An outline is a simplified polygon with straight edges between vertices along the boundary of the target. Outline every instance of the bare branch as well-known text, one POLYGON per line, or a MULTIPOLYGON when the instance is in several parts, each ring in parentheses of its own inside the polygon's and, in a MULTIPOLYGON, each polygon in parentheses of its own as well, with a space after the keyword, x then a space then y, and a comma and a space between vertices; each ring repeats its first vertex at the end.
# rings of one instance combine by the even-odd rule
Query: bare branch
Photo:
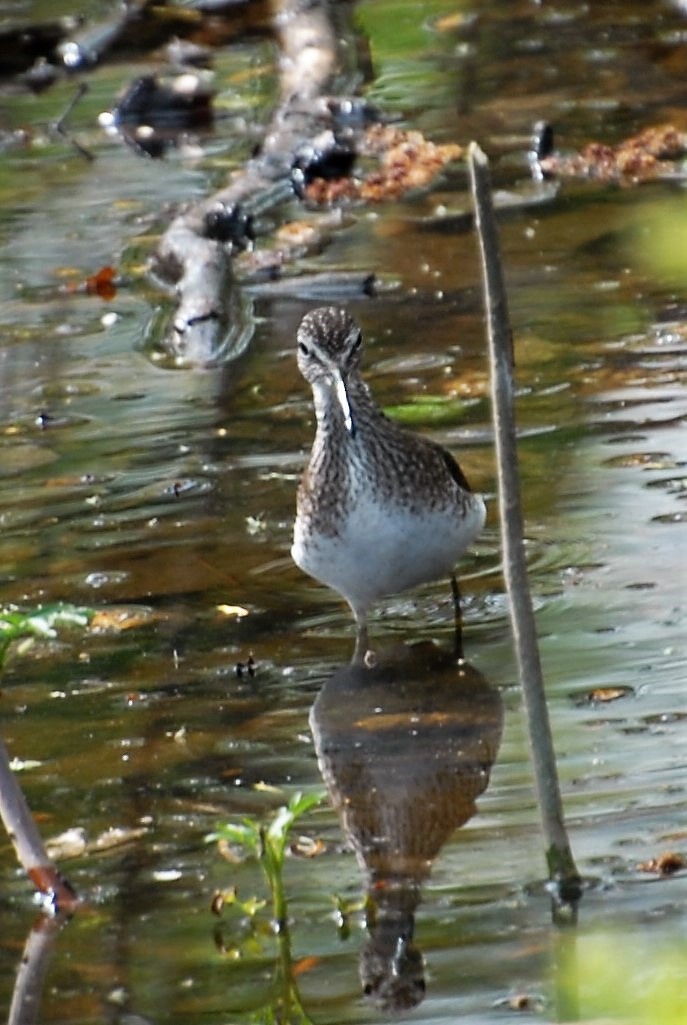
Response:
POLYGON ((175 283, 177 307, 164 347, 181 362, 205 364, 215 361, 220 350, 226 358, 226 335, 232 331, 231 311, 237 302, 231 264, 232 253, 251 239, 254 216, 293 196, 292 169, 301 146, 331 125, 333 115, 326 105, 316 102, 325 95, 340 65, 338 39, 324 2, 307 3, 301 0, 284 0, 275 22, 281 46, 280 101, 267 132, 261 153, 247 163, 226 188, 179 214, 162 237, 157 254, 156 273, 175 283))
POLYGON ((52 911, 70 912, 78 902, 73 890, 63 878, 49 857, 28 806, 11 768, 6 747, 0 738, 0 815, 14 847, 18 860, 38 890, 46 897, 52 911))

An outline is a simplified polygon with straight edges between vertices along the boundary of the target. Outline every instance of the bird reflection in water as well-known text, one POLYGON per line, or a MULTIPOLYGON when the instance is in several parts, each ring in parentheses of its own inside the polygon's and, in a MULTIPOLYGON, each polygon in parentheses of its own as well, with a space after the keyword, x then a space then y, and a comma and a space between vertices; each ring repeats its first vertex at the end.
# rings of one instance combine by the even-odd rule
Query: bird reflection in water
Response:
POLYGON ((414 940, 415 911, 435 857, 454 830, 473 817, 476 798, 485 790, 501 738, 503 717, 501 695, 475 669, 427 644, 380 653, 374 666, 351 664, 336 672, 324 685, 311 710, 310 719, 321 773, 366 880, 368 938, 361 954, 360 971, 364 993, 382 1009, 397 1012, 420 1004, 425 992, 423 957, 414 940))

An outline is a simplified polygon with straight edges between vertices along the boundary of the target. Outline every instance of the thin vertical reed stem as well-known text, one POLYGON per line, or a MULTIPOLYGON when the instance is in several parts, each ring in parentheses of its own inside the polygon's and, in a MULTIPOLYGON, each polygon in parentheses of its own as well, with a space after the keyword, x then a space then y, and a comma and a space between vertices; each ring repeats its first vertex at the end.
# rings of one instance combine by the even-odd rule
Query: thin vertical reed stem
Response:
POLYGON ((492 409, 495 436, 503 565, 516 656, 523 697, 539 807, 545 840, 549 877, 557 885, 559 899, 571 903, 580 896, 580 878, 575 865, 565 825, 553 743, 547 706, 523 542, 524 530, 518 464, 513 393, 513 344, 497 229, 492 200, 488 160, 476 143, 471 143, 468 157, 483 275, 491 381, 492 409))

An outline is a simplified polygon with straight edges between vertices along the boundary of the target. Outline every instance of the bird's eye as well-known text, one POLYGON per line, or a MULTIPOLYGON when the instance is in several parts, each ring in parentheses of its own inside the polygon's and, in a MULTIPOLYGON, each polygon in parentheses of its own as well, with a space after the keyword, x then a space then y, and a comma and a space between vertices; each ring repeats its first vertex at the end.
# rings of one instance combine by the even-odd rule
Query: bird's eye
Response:
POLYGON ((310 355, 310 350, 304 343, 300 342, 299 341, 298 347, 299 351, 304 355, 306 356, 310 355))

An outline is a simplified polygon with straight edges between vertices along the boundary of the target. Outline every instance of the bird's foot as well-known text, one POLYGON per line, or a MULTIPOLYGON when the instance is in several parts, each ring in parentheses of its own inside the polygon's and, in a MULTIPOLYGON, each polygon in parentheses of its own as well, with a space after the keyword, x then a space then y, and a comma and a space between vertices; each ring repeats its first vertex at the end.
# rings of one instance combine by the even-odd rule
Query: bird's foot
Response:
POLYGON ((366 668, 370 669, 374 668, 377 664, 377 660, 376 653, 371 649, 367 649, 364 655, 363 659, 363 663, 366 668))

